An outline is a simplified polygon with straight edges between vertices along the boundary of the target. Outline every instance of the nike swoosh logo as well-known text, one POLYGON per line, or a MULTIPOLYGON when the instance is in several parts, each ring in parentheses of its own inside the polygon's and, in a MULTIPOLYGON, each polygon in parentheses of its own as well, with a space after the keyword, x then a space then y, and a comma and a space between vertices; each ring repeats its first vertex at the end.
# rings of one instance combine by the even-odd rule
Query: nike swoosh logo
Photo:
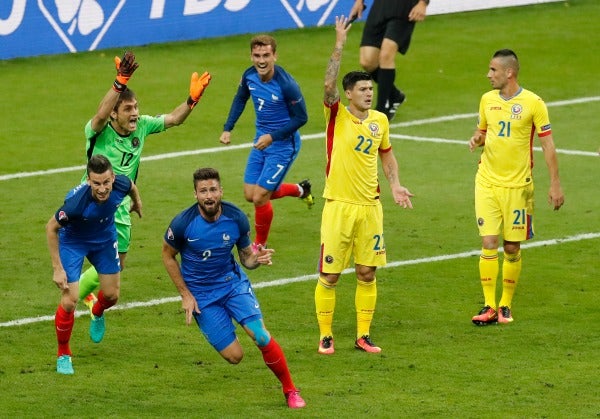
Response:
POLYGON ((249 87, 249 90, 256 90, 256 88, 254 87, 249 87))
POLYGON ((200 238, 193 239, 189 238, 187 238, 187 241, 190 242, 194 242, 200 240, 200 238))
POLYGON ((277 181, 275 181, 267 180, 266 183, 272 185, 277 183, 277 181))

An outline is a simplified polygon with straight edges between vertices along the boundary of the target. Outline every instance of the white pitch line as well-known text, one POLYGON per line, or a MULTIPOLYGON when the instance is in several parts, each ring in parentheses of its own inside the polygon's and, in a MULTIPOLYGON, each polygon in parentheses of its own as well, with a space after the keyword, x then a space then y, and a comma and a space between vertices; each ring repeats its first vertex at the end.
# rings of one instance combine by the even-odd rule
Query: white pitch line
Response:
MULTIPOLYGON (((404 266, 444 261, 475 256, 480 255, 480 249, 465 252, 401 261, 390 262, 384 267, 379 269, 386 269, 404 266)), ((533 248, 537 247, 558 245, 566 243, 600 238, 600 232, 595 233, 587 233, 569 236, 563 238, 546 240, 537 242, 523 243, 520 248, 533 248)), ((114 306, 109 310, 126 310, 141 307, 149 307, 169 303, 181 301, 180 296, 149 300, 145 302, 132 302, 114 306)), ((290 278, 284 278, 271 281, 261 282, 253 284, 253 288, 257 289, 283 285, 317 279, 319 274, 311 274, 290 278)), ((25 318, 0 323, 0 327, 8 327, 19 326, 28 324, 54 320, 54 315, 50 316, 44 316, 25 318)), ((80 310, 75 313, 75 317, 89 316, 89 310, 82 311, 80 310)), ((347 268, 341 274, 348 274, 354 272, 353 268, 347 268)), ((498 251, 502 251, 501 247, 498 251)))
MULTIPOLYGON (((146 157, 142 157, 141 162, 166 159, 201 154, 209 154, 215 152, 220 152, 252 147, 252 143, 244 143, 235 145, 222 146, 210 148, 160 154, 146 157)), ((395 128, 421 125, 465 119, 477 117, 477 113, 467 113, 463 114, 457 114, 438 117, 390 124, 390 128, 395 128)), ((75 171, 82 171, 86 170, 84 165, 68 167, 30 172, 24 172, 0 175, 0 181, 38 176, 42 176, 75 171)), ((600 96, 593 96, 546 103, 548 107, 573 105, 578 104, 600 101, 600 96)), ((455 144, 457 140, 439 139, 432 139, 424 137, 397 137, 412 140, 438 142, 443 142, 455 144)), ((596 156, 598 153, 572 150, 560 150, 561 153, 568 154, 590 156, 596 156)), ((312 134, 302 135, 302 140, 310 140, 324 137, 324 132, 321 132, 312 134)), ((460 141, 461 145, 466 141, 460 141)))

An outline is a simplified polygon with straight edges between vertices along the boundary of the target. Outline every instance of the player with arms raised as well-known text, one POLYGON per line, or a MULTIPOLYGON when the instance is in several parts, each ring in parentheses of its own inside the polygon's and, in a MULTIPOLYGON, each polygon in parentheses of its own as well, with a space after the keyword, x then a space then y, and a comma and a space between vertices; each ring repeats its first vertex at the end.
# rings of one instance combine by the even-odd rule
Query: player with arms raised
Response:
MULTIPOLYGON (((128 81, 138 67, 134 54, 128 50, 121 59, 115 57, 117 76, 112 86, 101 101, 96 114, 85 126, 86 146, 86 153, 88 161, 94 154, 103 154, 111 161, 115 173, 125 175, 136 183, 142 154, 147 136, 152 134, 159 133, 184 122, 200 99, 211 78, 210 74, 206 72, 199 76, 197 72, 192 74, 188 99, 169 113, 157 116, 140 115, 135 93, 127 87, 128 81)), ((130 246, 131 234, 130 200, 125 199, 117 211, 115 219, 118 234, 119 252, 122 270, 125 266, 125 260, 130 246)), ((80 282, 80 298, 92 309, 95 299, 92 293, 99 283, 98 273, 91 267, 82 274, 80 282)), ((92 321, 98 320, 92 314, 92 321)))

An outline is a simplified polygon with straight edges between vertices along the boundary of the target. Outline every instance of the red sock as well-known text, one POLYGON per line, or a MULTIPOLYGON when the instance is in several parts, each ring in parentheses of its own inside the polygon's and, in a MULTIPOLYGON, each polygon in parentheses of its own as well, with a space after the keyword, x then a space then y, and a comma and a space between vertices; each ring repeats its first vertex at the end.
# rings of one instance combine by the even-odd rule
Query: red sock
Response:
POLYGON ((265 205, 259 207, 255 205, 255 224, 256 236, 255 243, 258 244, 266 245, 267 240, 269 233, 273 217, 273 210, 272 205, 269 200, 265 205))
POLYGON ((297 184, 283 183, 285 184, 281 184, 279 188, 271 194, 271 199, 278 199, 284 197, 290 196, 295 197, 301 197, 300 191, 297 184))
POLYGON ((258 347, 261 351, 265 363, 277 377, 281 383, 284 394, 296 390, 290 374, 284 354, 279 344, 271 336, 271 339, 267 345, 263 347, 258 347))
POLYGON ((58 345, 58 351, 57 356, 68 355, 72 355, 70 348, 69 343, 73 328, 74 322, 74 312, 66 312, 60 304, 55 314, 55 328, 58 345))
POLYGON ((94 305, 92 309, 92 313, 97 317, 101 317, 106 309, 110 308, 111 307, 116 304, 117 301, 111 301, 106 299, 102 291, 100 291, 98 295, 98 300, 94 305))

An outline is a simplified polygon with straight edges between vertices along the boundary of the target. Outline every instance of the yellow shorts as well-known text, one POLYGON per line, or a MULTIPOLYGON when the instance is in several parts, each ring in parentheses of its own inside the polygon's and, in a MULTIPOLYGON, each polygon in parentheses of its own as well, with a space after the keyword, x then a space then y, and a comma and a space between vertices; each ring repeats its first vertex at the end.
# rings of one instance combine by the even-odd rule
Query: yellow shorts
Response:
POLYGON ((320 272, 327 273, 340 273, 349 266, 351 257, 355 258, 353 263, 368 266, 384 266, 386 262, 386 253, 383 232, 383 213, 381 204, 378 200, 376 205, 362 205, 352 204, 331 200, 326 200, 323 210, 321 228, 321 249, 319 265, 320 272))
POLYGON ((518 242, 528 240, 534 236, 533 222, 534 200, 534 189, 533 184, 520 188, 510 188, 495 186, 478 180, 475 184, 475 213, 480 236, 502 235, 504 240, 518 242))

